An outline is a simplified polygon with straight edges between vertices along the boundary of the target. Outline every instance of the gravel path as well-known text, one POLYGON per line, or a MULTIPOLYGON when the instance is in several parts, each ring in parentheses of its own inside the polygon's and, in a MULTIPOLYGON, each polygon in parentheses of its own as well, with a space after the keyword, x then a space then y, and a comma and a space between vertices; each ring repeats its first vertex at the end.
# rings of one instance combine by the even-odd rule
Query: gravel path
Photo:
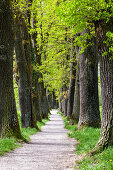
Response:
POLYGON ((68 130, 64 129, 64 125, 60 115, 56 114, 57 110, 52 110, 50 118, 51 121, 47 122, 47 124, 46 125, 42 127, 42 131, 37 133, 36 135, 31 135, 31 140, 29 144, 25 144, 20 148, 16 149, 13 151, 0 158, 0 170, 72 170, 75 163, 75 153, 74 155, 75 145, 78 143, 73 139, 71 139, 67 137, 67 131, 68 130))

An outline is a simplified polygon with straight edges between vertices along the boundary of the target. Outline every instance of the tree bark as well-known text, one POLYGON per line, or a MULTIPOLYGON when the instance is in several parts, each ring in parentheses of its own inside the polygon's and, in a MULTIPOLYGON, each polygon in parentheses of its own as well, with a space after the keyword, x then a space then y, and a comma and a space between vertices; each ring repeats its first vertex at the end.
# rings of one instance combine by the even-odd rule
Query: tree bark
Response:
POLYGON ((25 24, 24 22, 23 24, 23 19, 20 13, 21 12, 18 12, 15 19, 15 43, 16 61, 18 66, 19 74, 19 82, 18 86, 19 90, 19 98, 21 114, 22 122, 22 127, 33 127, 37 128, 36 121, 36 117, 34 113, 33 114, 32 105, 32 97, 31 92, 32 94, 31 84, 32 86, 31 80, 31 76, 32 72, 31 69, 31 65, 30 52, 31 54, 30 48, 30 44, 28 32, 27 28, 25 24), (24 26, 23 29, 22 31, 22 26, 24 26))
MULTIPOLYGON (((95 25, 96 35, 98 48, 98 52, 100 59, 100 74, 101 84, 102 102, 102 117, 101 132, 101 136, 97 144, 94 149, 90 152, 92 154, 96 152, 101 150, 101 151, 105 148, 109 146, 107 145, 113 144, 113 62, 110 58, 112 54, 109 51, 109 45, 108 47, 106 43, 103 42, 107 40, 106 33, 109 31, 113 32, 113 23, 111 19, 107 24, 104 20, 102 20, 95 23, 95 25), (107 55, 103 56, 101 55, 105 52, 107 52, 107 55)), ((113 42, 108 42, 111 43, 113 42)))
MULTIPOLYGON (((83 53, 79 55, 80 59, 80 115, 78 124, 78 128, 82 128, 84 126, 91 126, 98 127, 100 124, 99 104, 98 93, 98 68, 97 55, 95 39, 93 37, 91 40, 87 40, 87 45, 89 42, 95 44, 93 45, 88 45, 88 46, 83 53)), ((86 31, 82 32, 82 36, 85 33, 89 33, 89 31, 85 30, 86 31)))
POLYGON ((21 135, 18 119, 17 115, 16 106, 14 95, 13 82, 13 59, 14 45, 14 41, 13 22, 13 15, 11 5, 11 1, 9 0, 3 0, 5 1, 0 1, 0 19, 1 17, 0 26, 0 137, 5 136, 10 136, 12 135, 18 138, 23 138, 21 135))
POLYGON ((41 122, 42 121, 42 117, 41 106, 40 107, 41 103, 40 105, 40 99, 39 88, 37 79, 34 80, 34 84, 33 97, 33 111, 35 112, 36 116, 36 120, 41 122))
POLYGON ((69 85, 68 98, 67 111, 67 115, 69 119, 71 118, 73 109, 74 97, 75 87, 75 83, 76 69, 75 67, 76 65, 75 61, 74 61, 76 57, 76 53, 74 44, 73 40, 74 42, 74 38, 72 38, 71 41, 71 49, 70 62, 71 60, 70 65, 70 80, 69 85))
MULTIPOLYGON (((48 103, 46 93, 46 87, 45 89, 43 79, 40 83, 39 81, 39 90, 40 98, 40 102, 42 114, 42 118, 48 118, 48 116, 49 112, 50 112, 48 103)), ((42 78, 41 74, 40 77, 42 78)))
POLYGON ((60 93, 62 94, 62 98, 61 96, 60 101, 61 112, 66 116, 67 116, 67 112, 68 100, 68 89, 66 85, 64 84, 62 88, 61 89, 60 93))
POLYGON ((80 110, 80 89, 79 74, 79 59, 78 59, 76 71, 76 75, 75 86, 74 101, 73 108, 73 117, 76 122, 80 121, 79 120, 80 110))

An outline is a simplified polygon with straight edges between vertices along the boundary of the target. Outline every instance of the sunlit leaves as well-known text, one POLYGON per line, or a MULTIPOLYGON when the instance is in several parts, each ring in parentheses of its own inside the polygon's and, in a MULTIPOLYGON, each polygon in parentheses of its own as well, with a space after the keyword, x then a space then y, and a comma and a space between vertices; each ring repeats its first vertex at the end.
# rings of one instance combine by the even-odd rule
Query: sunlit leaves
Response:
POLYGON ((112 18, 113 14, 113 2, 111 0, 105 1, 107 0, 70 0, 72 1, 68 0, 66 1, 61 3, 59 10, 58 8, 58 13, 60 16, 62 21, 64 22, 70 26, 74 26, 75 30, 76 33, 81 31, 85 28, 87 27, 87 23, 94 23, 92 22, 102 19, 104 19, 107 23, 109 20, 111 16, 112 18))

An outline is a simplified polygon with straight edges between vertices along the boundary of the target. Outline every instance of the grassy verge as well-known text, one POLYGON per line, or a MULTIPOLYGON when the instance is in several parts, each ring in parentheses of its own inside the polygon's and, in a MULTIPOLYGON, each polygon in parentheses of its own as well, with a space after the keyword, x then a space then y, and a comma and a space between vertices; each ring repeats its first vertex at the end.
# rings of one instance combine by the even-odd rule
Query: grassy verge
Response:
MULTIPOLYGON (((69 131, 68 136, 77 139, 79 143, 76 148, 76 152, 77 154, 81 154, 86 153, 86 154, 95 146, 99 139, 100 135, 100 129, 98 128, 86 127, 80 130, 77 130, 77 124, 73 125, 70 125, 66 118, 67 117, 63 117, 63 118, 65 125, 65 129, 66 127, 69 131)), ((77 162, 77 167, 76 165, 75 169, 86 170, 113 170, 113 147, 109 147, 101 153, 99 153, 95 155, 90 157, 86 156, 82 161, 77 162)))
MULTIPOLYGON (((15 138, 11 137, 10 138, 6 138, 0 139, 0 156, 2 156, 6 153, 10 152, 10 151, 15 149, 16 148, 21 147, 21 143, 18 143, 22 141, 17 142, 15 138)), ((17 115, 19 116, 19 120, 21 129, 22 136, 28 141, 30 141, 30 135, 36 134, 37 133, 37 129, 28 127, 29 128, 22 128, 21 125, 21 121, 20 121, 21 119, 19 115, 21 114, 17 115)), ((42 122, 37 122, 37 127, 38 125, 39 130, 41 130, 41 127, 45 125, 45 123, 50 119, 43 119, 42 122)))
MULTIPOLYGON (((18 108, 18 117, 21 131, 23 137, 28 141, 30 141, 30 135, 36 134, 37 133, 37 129, 35 128, 29 128, 31 127, 26 128, 22 128, 21 121, 20 111, 18 108)), ((48 119, 42 119, 42 122, 37 121, 37 125, 39 129, 40 132, 42 125, 43 127, 48 120, 49 122, 49 117, 48 115, 48 119)))
MULTIPOLYGON (((28 127, 29 128, 21 128, 22 136, 26 139, 28 140, 26 141, 30 141, 30 135, 32 135, 37 133, 37 129, 28 127)), ((42 122, 37 122, 37 125, 39 129, 39 131, 41 131, 41 127, 45 125, 45 123, 50 119, 42 119, 42 122)))
POLYGON ((1 156, 10 151, 21 146, 21 144, 17 143, 16 139, 12 138, 2 138, 4 139, 0 139, 0 156, 1 156))

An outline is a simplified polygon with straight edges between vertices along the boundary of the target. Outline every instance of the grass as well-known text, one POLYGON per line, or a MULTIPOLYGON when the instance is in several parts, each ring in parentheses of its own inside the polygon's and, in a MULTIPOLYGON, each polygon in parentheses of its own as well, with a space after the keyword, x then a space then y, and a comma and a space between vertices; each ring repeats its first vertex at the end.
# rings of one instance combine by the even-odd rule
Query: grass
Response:
POLYGON ((1 156, 10 151, 21 146, 21 144, 17 143, 16 139, 12 138, 2 138, 4 139, 0 139, 0 156, 1 156))
MULTIPOLYGON (((91 157, 88 157, 88 156, 82 160, 83 161, 78 162, 78 166, 80 170, 113 170, 113 147, 109 147, 101 153, 95 155, 91 157)), ((76 167, 75 168, 76 170, 76 167)))
MULTIPOLYGON (((29 128, 22 128, 21 126, 21 132, 23 137, 28 141, 30 141, 30 135, 36 134, 38 132, 36 128, 32 128, 28 127, 29 128)), ((45 125, 45 123, 50 119, 42 119, 42 122, 37 122, 37 125, 39 129, 39 131, 41 131, 41 127, 45 125)))
MULTIPOLYGON (((11 137, 9 138, 4 138, 2 139, 1 137, 0 142, 0 156, 2 156, 6 153, 10 152, 10 151, 15 149, 16 148, 21 147, 21 141, 20 139, 17 143, 17 140, 15 138, 11 137)), ((30 141, 30 135, 36 134, 37 133, 37 129, 28 127, 29 128, 22 128, 21 125, 21 119, 20 114, 18 109, 18 114, 20 126, 21 132, 23 137, 28 141, 30 141)), ((41 131, 41 127, 45 125, 45 123, 50 119, 43 119, 42 122, 37 122, 37 125, 40 131, 41 131)))
MULTIPOLYGON (((36 134, 38 132, 36 128, 32 128, 28 127, 26 128, 22 128, 21 121, 20 110, 18 110, 18 117, 21 131, 23 137, 28 141, 30 141, 30 135, 36 134)), ((37 125, 39 129, 39 131, 41 131, 41 127, 45 125, 45 123, 49 120, 49 116, 48 115, 48 119, 42 119, 42 122, 37 121, 37 125)))
POLYGON ((78 143, 76 150, 78 154, 87 153, 95 146, 100 136, 100 130, 99 128, 85 127, 83 129, 79 130, 77 130, 77 124, 71 125, 70 126, 69 121, 66 120, 66 117, 63 118, 65 125, 65 129, 66 127, 69 131, 68 136, 72 138, 74 138, 79 141, 79 145, 78 143))
MULTIPOLYGON (((101 153, 95 154, 94 156, 88 157, 87 154, 96 144, 98 142, 100 135, 100 130, 99 128, 85 127, 83 129, 79 130, 77 130, 77 124, 71 125, 70 124, 66 117, 63 117, 64 122, 65 126, 69 131, 68 136, 76 139, 79 143, 76 148, 76 152, 77 154, 81 154, 85 153, 86 155, 83 160, 77 162, 75 169, 84 170, 113 170, 113 147, 110 146, 101 153)), ((102 109, 100 106, 100 114, 102 109)), ((61 115, 63 116, 62 113, 61 115)))

